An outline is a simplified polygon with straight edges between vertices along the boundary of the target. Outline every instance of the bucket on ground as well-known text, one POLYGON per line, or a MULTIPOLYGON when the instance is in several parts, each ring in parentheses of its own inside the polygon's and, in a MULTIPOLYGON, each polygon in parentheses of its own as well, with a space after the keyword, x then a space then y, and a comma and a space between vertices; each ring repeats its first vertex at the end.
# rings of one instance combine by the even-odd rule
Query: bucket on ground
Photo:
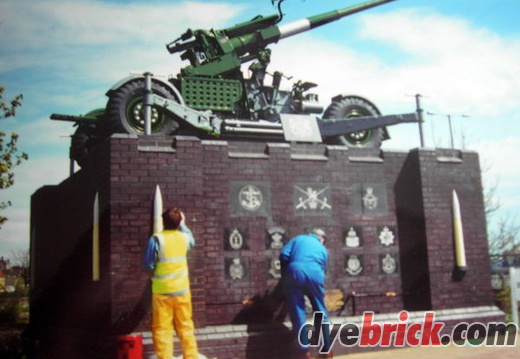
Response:
POLYGON ((142 337, 138 335, 126 335, 122 336, 116 336, 117 346, 117 359, 143 359, 143 352, 142 337))

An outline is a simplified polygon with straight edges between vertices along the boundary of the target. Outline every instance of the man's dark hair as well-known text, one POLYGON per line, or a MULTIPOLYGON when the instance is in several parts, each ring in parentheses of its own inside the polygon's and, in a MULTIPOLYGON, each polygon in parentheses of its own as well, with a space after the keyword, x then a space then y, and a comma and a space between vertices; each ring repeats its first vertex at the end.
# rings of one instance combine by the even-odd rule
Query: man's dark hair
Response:
POLYGON ((165 229, 178 229, 180 225, 182 218, 182 217, 180 209, 176 208, 170 208, 165 211, 162 216, 163 218, 163 224, 165 229))

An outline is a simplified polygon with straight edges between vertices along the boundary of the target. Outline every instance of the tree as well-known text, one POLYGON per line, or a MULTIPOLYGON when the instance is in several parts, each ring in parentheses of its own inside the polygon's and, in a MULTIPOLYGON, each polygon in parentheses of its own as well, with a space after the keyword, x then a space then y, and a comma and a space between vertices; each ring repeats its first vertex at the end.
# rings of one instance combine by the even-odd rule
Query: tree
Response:
MULTIPOLYGON (((488 231, 489 253, 492 255, 500 255, 518 253, 520 246, 520 225, 515 217, 507 216, 503 216, 499 219, 495 228, 489 228, 492 221, 492 216, 502 207, 496 193, 498 186, 498 182, 490 183, 484 177, 484 203, 486 219, 488 224, 488 231)), ((483 175, 489 171, 489 166, 485 166, 482 171, 483 175)))
POLYGON ((499 222, 496 230, 492 234, 490 242, 490 254, 520 254, 518 251, 520 247, 520 238, 519 236, 520 226, 514 218, 510 217, 503 217, 499 222))
MULTIPOLYGON (((21 164, 23 161, 28 159, 28 155, 24 152, 19 152, 17 145, 18 137, 19 137, 17 133, 12 133, 8 135, 4 132, 0 130, 0 189, 5 189, 11 187, 14 183, 14 175, 13 168, 21 164)), ((0 120, 3 120, 15 117, 17 108, 21 106, 22 94, 17 95, 7 103, 3 99, 4 87, 0 86, 0 120)), ((0 202, 0 210, 4 210, 12 204, 9 200, 5 202, 0 202)), ((7 219, 6 217, 0 215, 0 229, 7 219)))
POLYGON ((27 250, 20 250, 16 251, 12 251, 10 257, 12 261, 12 267, 16 266, 21 268, 21 276, 23 279, 23 281, 26 288, 29 284, 30 278, 29 265, 30 267, 30 252, 27 250))

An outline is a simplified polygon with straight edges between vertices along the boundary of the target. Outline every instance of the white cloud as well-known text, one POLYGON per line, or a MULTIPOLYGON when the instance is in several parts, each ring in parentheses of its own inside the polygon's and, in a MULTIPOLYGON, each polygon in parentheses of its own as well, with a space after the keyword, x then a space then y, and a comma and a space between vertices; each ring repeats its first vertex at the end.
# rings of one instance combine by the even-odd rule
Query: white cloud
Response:
POLYGON ((1 237, 0 257, 10 258, 12 252, 16 252, 26 250, 29 248, 29 222, 28 211, 24 209, 19 209, 17 210, 11 210, 7 213, 1 213, 8 217, 8 221, 3 224, 2 229, 0 229, 1 237))
POLYGON ((1 13, 8 15, 3 20, 3 28, 7 30, 16 29, 15 33, 10 31, 11 45, 18 48, 45 49, 49 44, 60 45, 95 45, 146 42, 162 36, 172 30, 176 30, 171 36, 178 36, 180 31, 192 26, 204 28, 221 24, 231 17, 237 14, 243 7, 224 3, 217 3, 213 4, 193 1, 175 2, 171 4, 128 4, 124 5, 92 0, 78 0, 71 2, 64 2, 60 0, 26 1, 12 0, 4 0, 0 6, 1 13))
POLYGON ((480 153, 483 160, 483 164, 489 167, 490 174, 497 176, 506 176, 512 178, 520 178, 520 137, 516 136, 508 136, 503 139, 498 141, 486 141, 478 143, 474 145, 475 150, 480 153))
POLYGON ((520 214, 520 191, 518 185, 518 179, 520 176, 520 136, 508 136, 501 140, 478 142, 471 147, 479 153, 481 165, 484 186, 496 187, 496 191, 495 195, 501 206, 499 216, 493 219, 496 221, 501 217, 517 218, 520 214))
POLYGON ((461 112, 470 110, 483 116, 498 115, 506 113, 517 107, 517 96, 520 91, 520 39, 503 39, 486 29, 478 28, 463 20, 432 13, 427 13, 419 9, 410 9, 386 14, 372 14, 362 17, 362 36, 368 40, 375 40, 403 51, 407 58, 387 79, 387 81, 404 82, 412 89, 420 84, 425 92, 432 97, 439 106, 461 112))
MULTIPOLYGON (((88 50, 82 56, 97 58, 96 51, 118 52, 126 48, 146 47, 146 44, 164 44, 176 38, 189 27, 202 28, 218 27, 243 9, 243 7, 224 3, 180 2, 169 4, 129 4, 121 5, 98 1, 84 0, 65 2, 59 0, 35 1, 6 0, 0 3, 0 18, 2 50, 11 54, 10 59, 15 57, 17 61, 0 60, 0 70, 4 71, 23 66, 39 66, 47 64, 63 63, 67 66, 67 61, 77 61, 78 52, 82 54, 82 48, 88 50), (26 52, 22 54, 21 51, 33 52, 33 57, 26 52), (56 50, 60 50, 60 56, 56 55, 56 50)), ((99 67, 104 64, 97 62, 99 67)))
POLYGON ((61 156, 35 156, 35 158, 29 160, 14 169, 15 177, 15 184, 11 187, 0 192, 1 198, 9 199, 13 202, 18 202, 35 192, 39 188, 45 185, 53 185, 59 183, 69 176, 69 162, 67 157, 61 156))
POLYGON ((30 122, 25 122, 13 129, 20 135, 18 142, 18 146, 21 150, 25 148, 33 146, 42 148, 45 146, 59 146, 61 141, 66 145, 69 141, 68 136, 71 135, 74 129, 71 122, 55 122, 48 119, 50 118, 43 118, 30 122))
POLYGON ((66 157, 62 156, 33 158, 26 162, 15 168, 15 184, 10 188, 1 190, 0 195, 0 201, 12 201, 12 206, 2 211, 2 215, 8 218, 0 230, 0 251, 4 254, 8 254, 12 251, 16 251, 24 248, 28 248, 29 244, 30 202, 30 196, 40 188, 45 185, 54 185, 59 183, 68 177, 69 163, 66 157))

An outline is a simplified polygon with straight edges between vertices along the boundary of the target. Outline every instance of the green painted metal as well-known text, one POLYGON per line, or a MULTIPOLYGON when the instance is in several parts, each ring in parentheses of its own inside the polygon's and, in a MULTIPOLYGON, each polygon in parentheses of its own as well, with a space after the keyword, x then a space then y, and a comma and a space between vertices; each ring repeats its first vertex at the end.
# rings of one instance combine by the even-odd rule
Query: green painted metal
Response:
POLYGON ((137 76, 133 75, 116 83, 107 93, 110 99, 105 110, 100 109, 83 116, 52 114, 52 119, 76 122, 78 127, 71 144, 71 158, 83 162, 95 146, 102 140, 114 132, 143 134, 150 125, 153 133, 165 134, 202 132, 201 136, 233 136, 245 138, 278 138, 286 134, 281 119, 296 118, 304 123, 315 123, 329 143, 335 143, 346 134, 352 134, 345 140, 356 145, 378 146, 380 141, 385 139, 386 129, 380 127, 406 121, 399 116, 392 118, 378 118, 379 111, 365 99, 356 97, 356 103, 339 104, 334 102, 326 109, 323 120, 312 115, 322 113, 324 109, 315 93, 307 92, 317 84, 300 80, 294 82, 291 90, 279 88, 282 78, 290 78, 278 71, 271 74, 267 71, 270 61, 271 51, 268 46, 288 37, 310 30, 364 10, 397 0, 372 0, 364 3, 281 24, 282 14, 259 16, 225 29, 195 30, 189 29, 177 39, 165 46, 170 53, 179 53, 181 60, 189 60, 189 65, 182 68, 178 75, 167 80, 153 79, 149 73, 137 76), (365 115, 352 112, 358 107, 367 107, 365 115), (242 72, 242 65, 249 63, 249 77, 242 72), (341 112, 353 106, 348 113, 341 112), (371 114, 375 116, 357 118, 371 114), (334 117, 325 116, 329 112, 334 117))
POLYGON ((306 31, 364 10, 396 0, 375 0, 318 15, 280 26, 276 25, 280 19, 278 15, 258 16, 249 21, 241 23, 229 28, 221 30, 189 30, 178 39, 167 45, 167 49, 171 53, 181 52, 181 58, 190 61, 190 65, 181 70, 181 76, 231 76, 240 71, 240 64, 266 56, 265 52, 268 45, 277 42, 282 38, 294 35, 301 32, 306 31))
POLYGON ((311 29, 340 19, 347 16, 363 11, 367 10, 371 8, 391 2, 396 0, 375 0, 345 8, 331 11, 326 13, 314 16, 307 18, 311 25, 311 29))
POLYGON ((243 93, 242 83, 238 80, 201 77, 184 77, 181 81, 181 89, 186 105, 197 110, 204 110, 210 108, 216 111, 234 112, 242 99, 243 93))

